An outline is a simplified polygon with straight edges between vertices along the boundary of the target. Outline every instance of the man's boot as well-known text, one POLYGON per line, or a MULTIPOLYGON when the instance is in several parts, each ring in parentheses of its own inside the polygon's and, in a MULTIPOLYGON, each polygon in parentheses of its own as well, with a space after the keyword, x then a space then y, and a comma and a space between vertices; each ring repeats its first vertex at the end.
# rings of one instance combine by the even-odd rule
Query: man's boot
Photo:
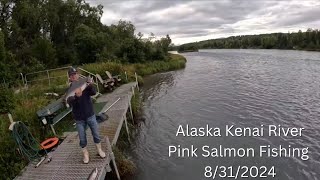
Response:
POLYGON ((88 151, 86 147, 84 147, 83 149, 82 147, 83 157, 83 161, 86 165, 89 161, 89 155, 88 151))
POLYGON ((99 154, 101 158, 105 158, 106 154, 105 153, 102 149, 101 147, 101 143, 97 143, 96 146, 98 153, 99 154))

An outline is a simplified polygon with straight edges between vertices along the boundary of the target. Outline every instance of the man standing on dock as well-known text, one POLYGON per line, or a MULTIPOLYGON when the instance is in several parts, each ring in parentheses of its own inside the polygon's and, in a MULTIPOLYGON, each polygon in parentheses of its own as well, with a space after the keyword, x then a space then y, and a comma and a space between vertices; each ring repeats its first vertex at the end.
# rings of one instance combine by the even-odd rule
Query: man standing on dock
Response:
MULTIPOLYGON (((99 155, 103 158, 107 155, 102 151, 98 129, 98 125, 95 114, 93 110, 93 104, 90 96, 96 95, 96 91, 92 83, 91 77, 88 85, 82 92, 81 88, 75 89, 75 95, 68 97, 67 102, 72 108, 73 116, 76 122, 76 125, 79 136, 80 142, 80 147, 82 148, 83 156, 83 161, 86 165, 89 161, 89 155, 86 145, 87 147, 86 129, 88 125, 90 127, 93 138, 93 140, 96 145, 97 150, 99 155)), ((68 72, 68 75, 71 82, 71 87, 73 83, 79 80, 79 75, 77 69, 71 67, 68 72)))

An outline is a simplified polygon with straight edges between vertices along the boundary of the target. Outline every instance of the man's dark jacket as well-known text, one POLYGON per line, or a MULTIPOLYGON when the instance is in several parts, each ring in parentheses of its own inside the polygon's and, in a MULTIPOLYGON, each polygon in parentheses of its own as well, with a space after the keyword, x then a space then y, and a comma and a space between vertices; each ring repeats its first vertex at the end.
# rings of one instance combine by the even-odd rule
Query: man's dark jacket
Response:
POLYGON ((67 100, 67 102, 72 108, 73 115, 75 120, 78 121, 84 121, 88 119, 90 117, 94 115, 93 104, 91 99, 91 95, 92 96, 96 94, 96 90, 92 84, 90 84, 84 89, 81 96, 80 97, 74 96, 70 96, 67 100))

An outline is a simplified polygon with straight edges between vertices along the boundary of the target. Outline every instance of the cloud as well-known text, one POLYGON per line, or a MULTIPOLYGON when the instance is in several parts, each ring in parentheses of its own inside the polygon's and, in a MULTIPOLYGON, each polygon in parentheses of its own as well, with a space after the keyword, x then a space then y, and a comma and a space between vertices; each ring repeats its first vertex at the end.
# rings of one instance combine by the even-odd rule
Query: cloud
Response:
POLYGON ((318 18, 320 15, 320 2, 317 0, 261 0, 257 1, 253 0, 217 0, 213 1, 207 0, 192 1, 182 0, 127 0, 123 1, 99 0, 87 0, 87 2, 93 5, 102 4, 104 7, 104 13, 101 20, 104 24, 109 25, 113 23, 117 23, 120 19, 131 21, 136 27, 137 32, 141 32, 145 34, 153 33, 157 36, 164 36, 168 33, 175 44, 204 40, 210 38, 217 38, 238 35, 266 33, 295 31, 302 30, 309 28, 319 28, 320 22, 318 18))

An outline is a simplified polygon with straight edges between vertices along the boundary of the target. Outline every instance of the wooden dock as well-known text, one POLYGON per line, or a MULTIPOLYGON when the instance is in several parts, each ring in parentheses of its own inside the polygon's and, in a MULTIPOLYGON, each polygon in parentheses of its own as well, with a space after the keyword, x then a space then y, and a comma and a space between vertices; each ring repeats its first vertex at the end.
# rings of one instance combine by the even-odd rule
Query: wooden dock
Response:
POLYGON ((111 169, 109 165, 114 158, 112 151, 109 144, 115 145, 124 121, 127 129, 127 123, 126 114, 129 109, 132 113, 130 102, 133 95, 133 89, 137 86, 136 82, 131 83, 125 84, 119 87, 113 92, 108 94, 104 94, 97 98, 97 103, 106 103, 101 111, 108 109, 107 114, 109 119, 99 124, 99 129, 102 140, 102 146, 107 155, 104 159, 100 158, 96 150, 89 127, 86 132, 87 134, 88 143, 87 147, 90 155, 90 162, 87 164, 83 164, 83 157, 79 143, 78 132, 73 132, 69 133, 63 142, 59 145, 55 151, 48 153, 52 158, 51 162, 44 161, 39 167, 35 168, 37 162, 31 163, 22 171, 21 175, 18 176, 14 179, 28 179, 55 180, 62 179, 60 180, 77 179, 87 179, 92 171, 96 168, 99 170, 96 179, 105 179, 106 173, 110 171, 111 169), (114 105, 110 107, 113 103, 114 105))

